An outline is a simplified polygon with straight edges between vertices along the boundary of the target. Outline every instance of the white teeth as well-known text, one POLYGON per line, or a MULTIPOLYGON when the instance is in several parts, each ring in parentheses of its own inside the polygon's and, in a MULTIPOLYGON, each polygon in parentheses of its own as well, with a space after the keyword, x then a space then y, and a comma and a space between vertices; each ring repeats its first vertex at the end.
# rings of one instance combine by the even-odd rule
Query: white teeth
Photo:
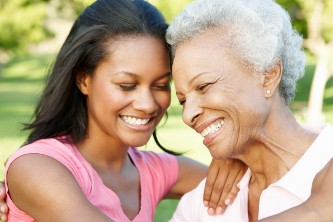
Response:
POLYGON ((206 137, 207 135, 212 134, 219 130, 224 123, 224 120, 219 121, 221 122, 213 123, 210 125, 199 134, 203 137, 206 137))
POLYGON ((133 125, 144 125, 148 123, 150 119, 151 118, 143 119, 138 119, 134 117, 126 116, 121 116, 122 119, 127 123, 133 125))

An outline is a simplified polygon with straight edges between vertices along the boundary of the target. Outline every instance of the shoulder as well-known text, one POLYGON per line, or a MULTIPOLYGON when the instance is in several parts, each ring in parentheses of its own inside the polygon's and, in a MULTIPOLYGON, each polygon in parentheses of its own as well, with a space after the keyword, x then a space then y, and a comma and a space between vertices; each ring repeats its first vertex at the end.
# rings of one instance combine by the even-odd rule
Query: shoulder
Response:
POLYGON ((58 170, 62 171, 67 168, 71 168, 70 165, 70 161, 66 160, 66 156, 69 156, 68 153, 72 153, 65 144, 55 139, 43 139, 30 144, 23 147, 15 152, 9 159, 6 165, 6 172, 9 176, 7 177, 24 178, 29 174, 29 177, 34 175, 38 176, 42 176, 43 172, 47 175, 52 174, 58 170))
POLYGON ((13 202, 17 208, 30 215, 37 220, 39 217, 41 221, 48 221, 47 217, 58 218, 63 221, 61 218, 67 218, 66 221, 74 221, 68 218, 75 218, 81 221, 78 217, 86 214, 87 209, 92 209, 92 205, 88 201, 81 189, 77 181, 71 172, 62 164, 58 161, 45 155, 33 154, 28 154, 16 159, 8 170, 6 183, 8 191, 9 197, 13 202), (75 209, 69 211, 65 211, 74 205, 75 209))
POLYGON ((82 169, 84 164, 80 158, 76 149, 73 144, 60 140, 53 138, 43 139, 27 145, 21 148, 11 155, 8 160, 6 164, 6 169, 5 180, 9 174, 10 170, 14 175, 18 176, 25 173, 29 174, 38 172, 43 169, 53 170, 48 166, 52 166, 56 169, 63 168, 70 172, 76 179, 80 184, 82 183, 83 173, 82 169))
POLYGON ((186 221, 190 222, 202 221, 204 216, 204 212, 206 211, 205 205, 204 207, 202 199, 203 196, 205 183, 206 179, 203 179, 196 188, 189 192, 184 195, 183 196, 180 201, 175 212, 171 221, 171 222, 186 221))
POLYGON ((63 164, 67 166, 68 166, 70 162, 75 162, 77 158, 76 159, 76 154, 74 148, 71 143, 69 143, 53 138, 47 138, 49 139, 44 139, 36 141, 32 143, 22 147, 12 154, 9 158, 6 164, 6 168, 9 168, 12 163, 12 162, 21 157, 31 154, 38 154, 50 157, 57 160, 63 164))
MULTIPOLYGON (((7 171, 6 178, 6 184, 11 194, 11 198, 15 201, 24 199, 24 197, 29 197, 28 199, 33 201, 36 198, 43 198, 37 194, 46 194, 42 190, 46 191, 49 187, 51 192, 55 192, 51 188, 56 180, 62 181, 67 174, 69 177, 73 177, 67 168, 60 163, 56 160, 48 156, 31 153, 21 156, 13 161, 7 171)), ((30 203, 22 201, 22 203, 28 204, 30 203)))
POLYGON ((15 157, 16 156, 20 156, 25 154, 34 153, 48 154, 57 153, 61 153, 65 152, 72 153, 73 151, 70 143, 56 139, 57 138, 46 138, 48 139, 44 139, 38 140, 34 142, 24 146, 19 149, 12 155, 11 156, 9 160, 15 157))

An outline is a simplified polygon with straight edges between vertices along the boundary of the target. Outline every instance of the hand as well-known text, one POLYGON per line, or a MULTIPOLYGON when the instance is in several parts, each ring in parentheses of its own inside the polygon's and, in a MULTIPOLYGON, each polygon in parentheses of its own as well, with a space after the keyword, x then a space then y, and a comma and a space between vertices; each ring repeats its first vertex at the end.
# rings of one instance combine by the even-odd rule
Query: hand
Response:
POLYGON ((6 195, 5 187, 3 182, 0 182, 0 219, 5 222, 6 220, 7 222, 8 214, 8 207, 5 201, 6 195))
POLYGON ((231 204, 236 197, 239 190, 237 185, 247 170, 247 166, 239 160, 231 159, 227 159, 219 160, 213 159, 208 169, 208 174, 205 186, 204 195, 204 205, 208 208, 208 212, 210 215, 217 214, 223 214, 227 206, 231 204))

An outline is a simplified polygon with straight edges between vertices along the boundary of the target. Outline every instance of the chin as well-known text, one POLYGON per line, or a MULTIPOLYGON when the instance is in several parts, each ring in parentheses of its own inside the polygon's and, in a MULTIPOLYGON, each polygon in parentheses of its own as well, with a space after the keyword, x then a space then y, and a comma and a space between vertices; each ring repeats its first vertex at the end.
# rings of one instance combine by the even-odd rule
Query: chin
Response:
POLYGON ((220 160, 228 158, 231 158, 226 155, 220 155, 222 154, 217 155, 213 154, 215 155, 211 154, 211 156, 215 159, 220 160))
POLYGON ((132 140, 128 142, 129 146, 134 147, 140 147, 146 145, 148 143, 149 139, 145 140, 141 139, 142 140, 136 140, 138 141, 132 140))
POLYGON ((231 152, 227 152, 227 150, 226 149, 222 149, 220 145, 220 147, 216 146, 214 147, 208 148, 211 155, 214 159, 220 159, 231 158, 231 152))

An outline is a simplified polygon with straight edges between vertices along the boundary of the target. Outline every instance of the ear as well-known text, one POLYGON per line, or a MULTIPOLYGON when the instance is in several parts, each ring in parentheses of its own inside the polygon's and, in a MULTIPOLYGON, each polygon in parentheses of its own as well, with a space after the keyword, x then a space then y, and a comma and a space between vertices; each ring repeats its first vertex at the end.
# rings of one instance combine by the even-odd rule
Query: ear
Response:
POLYGON ((267 72, 262 76, 261 81, 263 88, 265 97, 268 98, 272 97, 272 96, 277 89, 278 91, 278 87, 282 77, 283 67, 281 60, 279 60, 274 67, 270 72, 267 72))
POLYGON ((82 94, 87 95, 88 95, 89 89, 88 91, 89 87, 91 78, 90 75, 84 72, 79 72, 76 77, 76 84, 79 89, 80 90, 82 94))

